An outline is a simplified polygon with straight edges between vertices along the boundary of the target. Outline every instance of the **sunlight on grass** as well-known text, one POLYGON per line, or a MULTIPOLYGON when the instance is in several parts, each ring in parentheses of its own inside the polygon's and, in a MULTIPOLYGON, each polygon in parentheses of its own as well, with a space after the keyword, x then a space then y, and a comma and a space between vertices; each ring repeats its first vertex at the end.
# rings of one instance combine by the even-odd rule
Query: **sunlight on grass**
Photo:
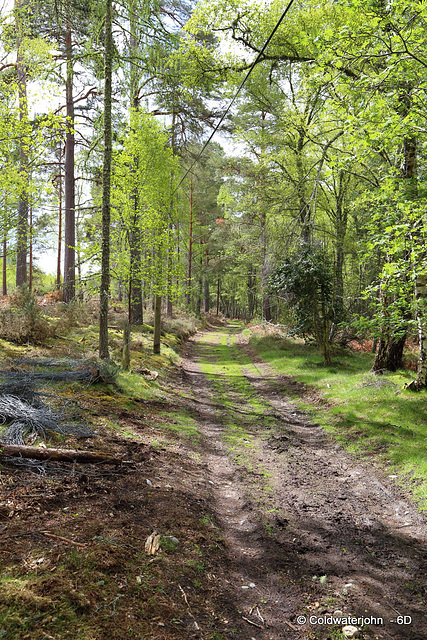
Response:
POLYGON ((308 392, 297 399, 298 404, 308 410, 328 430, 355 453, 379 456, 383 464, 389 464, 399 475, 402 483, 411 485, 411 489, 423 508, 427 509, 427 413, 426 409, 427 391, 412 393, 402 387, 412 380, 414 374, 408 371, 401 371, 380 376, 370 374, 373 356, 365 353, 352 353, 346 350, 337 355, 333 366, 325 367, 315 348, 289 338, 259 335, 250 337, 250 342, 260 356, 278 371, 318 390, 325 402, 319 404, 308 392))
POLYGON ((199 423, 181 409, 180 411, 170 412, 162 412, 158 415, 164 416, 165 421, 156 425, 158 429, 165 430, 184 440, 189 440, 198 442, 200 439, 199 423))

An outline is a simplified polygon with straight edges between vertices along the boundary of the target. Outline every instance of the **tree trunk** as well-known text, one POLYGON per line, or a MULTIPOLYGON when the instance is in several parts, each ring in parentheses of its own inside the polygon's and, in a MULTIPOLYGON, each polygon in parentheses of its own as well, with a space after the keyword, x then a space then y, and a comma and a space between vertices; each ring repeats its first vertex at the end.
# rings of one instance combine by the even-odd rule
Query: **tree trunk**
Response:
POLYGON ((25 62, 23 58, 22 47, 22 43, 24 36, 24 31, 23 22, 24 18, 23 13, 26 7, 25 0, 15 0, 15 18, 17 34, 17 60, 16 64, 18 91, 18 101, 20 126, 19 145, 19 172, 23 182, 19 198, 18 209, 17 236, 16 271, 16 287, 21 286, 26 283, 27 279, 28 207, 28 157, 27 144, 25 143, 26 131, 28 124, 28 116, 26 76, 25 62))
POLYGON ((62 170, 61 153, 59 148, 59 160, 58 193, 59 201, 58 224, 58 233, 57 256, 57 269, 56 284, 59 292, 61 285, 61 264, 62 242, 62 170))
POLYGON ((7 233, 6 222, 4 226, 3 237, 3 252, 2 275, 2 292, 3 296, 7 296, 7 233))
POLYGON ((208 313, 210 309, 210 291, 208 278, 205 275, 204 280, 204 299, 203 308, 205 313, 208 313))
MULTIPOLYGON (((139 226, 138 213, 135 211, 129 236, 130 254, 130 271, 129 294, 129 320, 132 325, 143 325, 143 308, 142 285, 142 259, 141 234, 139 226)), ((138 206, 136 193, 131 193, 130 198, 136 210, 138 206)))
POLYGON ((104 143, 103 174, 102 213, 102 245, 101 268, 100 307, 99 348, 99 356, 103 359, 109 359, 108 338, 108 318, 110 275, 110 230, 111 196, 111 170, 112 148, 112 125, 111 121, 112 111, 112 73, 113 51, 112 26, 112 0, 106 0, 105 11, 105 40, 104 63, 104 129, 103 133, 104 143))
POLYGON ((74 172, 75 166, 75 143, 74 128, 75 124, 74 117, 73 84, 72 33, 69 21, 70 5, 68 0, 66 9, 67 13, 67 22, 65 40, 66 62, 66 133, 65 160, 65 218, 64 241, 64 281, 63 285, 64 299, 67 303, 74 299, 75 295, 75 249, 76 243, 75 220, 75 176, 74 172))
POLYGON ((256 289, 255 291, 256 283, 256 279, 255 275, 252 270, 251 266, 248 274, 247 285, 248 307, 248 319, 252 319, 255 313, 256 295, 256 289))
POLYGON ((344 308, 344 246, 347 230, 348 215, 344 200, 346 191, 345 174, 343 170, 340 170, 338 178, 338 189, 336 192, 335 217, 336 248, 335 283, 334 291, 335 297, 335 305, 338 312, 344 308))
POLYGON ((159 354, 161 349, 161 309, 162 297, 159 295, 155 295, 154 318, 154 323, 153 346, 153 351, 155 354, 159 354))
POLYGON ((33 283, 33 215, 32 204, 30 204, 29 209, 29 275, 28 282, 29 290, 32 291, 33 283))
POLYGON ((301 228, 301 239, 305 244, 309 244, 311 237, 310 214, 310 207, 307 201, 306 194, 306 177, 303 160, 303 154, 305 138, 305 134, 303 130, 301 130, 298 138, 296 150, 297 183, 298 213, 298 217, 301 228))
POLYGON ((418 390, 427 387, 427 328, 425 314, 423 311, 427 297, 427 277, 424 273, 417 276, 416 285, 416 293, 417 299, 421 301, 421 305, 418 306, 418 315, 419 339, 420 349, 418 365, 417 379, 415 385, 418 390))
POLYGON ((189 235, 189 243, 188 262, 187 285, 187 306, 190 307, 191 297, 191 291, 192 269, 192 263, 193 241, 193 178, 191 175, 190 180, 190 212, 189 235))
POLYGON ((124 371, 129 371, 130 367, 130 346, 131 326, 127 320, 124 325, 123 332, 123 336, 122 359, 122 367, 124 371))
POLYGON ((260 233, 261 255, 261 273, 260 275, 261 287, 262 307, 263 319, 270 323, 271 317, 270 296, 266 293, 267 285, 268 269, 267 256, 266 221, 266 212, 262 210, 260 218, 260 233))
MULTIPOLYGON (((142 264, 142 250, 139 200, 137 183, 138 165, 138 157, 131 158, 129 170, 135 176, 135 183, 129 195, 130 204, 133 212, 129 237, 130 261, 129 302, 129 320, 132 325, 143 325, 142 264)), ((129 51, 130 55, 130 91, 131 125, 134 115, 139 109, 139 70, 136 61, 138 53, 136 14, 136 2, 132 0, 129 9, 130 37, 129 51)))
POLYGON ((216 306, 216 316, 220 315, 219 314, 220 308, 220 278, 218 278, 217 283, 217 287, 216 306))
POLYGON ((173 267, 172 252, 172 234, 173 228, 171 223, 169 223, 168 228, 168 234, 169 242, 167 260, 167 285, 166 308, 166 314, 170 319, 173 315, 173 305, 172 290, 173 286, 172 271, 173 267))

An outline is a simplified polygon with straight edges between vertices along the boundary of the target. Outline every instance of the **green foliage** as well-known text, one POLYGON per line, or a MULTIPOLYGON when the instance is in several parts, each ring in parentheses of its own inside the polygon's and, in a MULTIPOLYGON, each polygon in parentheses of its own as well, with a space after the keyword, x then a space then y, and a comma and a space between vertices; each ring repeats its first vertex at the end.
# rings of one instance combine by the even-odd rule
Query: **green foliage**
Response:
POLYGON ((131 115, 130 128, 123 140, 122 150, 116 152, 114 165, 112 202, 114 217, 112 232, 113 244, 112 261, 115 265, 115 275, 126 283, 130 276, 130 264, 128 251, 130 234, 137 232, 139 240, 134 246, 141 255, 140 277, 151 284, 152 294, 164 294, 167 288, 167 272, 163 258, 174 250, 175 242, 169 231, 168 225, 171 213, 171 197, 175 182, 173 176, 179 171, 171 149, 168 145, 168 134, 151 115, 140 111, 133 111, 131 115))
POLYGON ((295 304, 298 323, 294 332, 304 334, 313 333, 324 355, 326 363, 330 364, 330 336, 332 324, 340 321, 340 306, 335 304, 333 284, 333 273, 330 260, 323 247, 313 247, 302 245, 299 253, 292 256, 280 264, 270 278, 270 287, 272 292, 286 297, 289 304, 295 304))
POLYGON ((333 275, 329 257, 322 248, 313 249, 303 246, 300 253, 293 255, 287 260, 282 262, 270 277, 270 285, 272 292, 287 296, 290 302, 296 302, 299 323, 296 329, 296 333, 309 333, 313 331, 313 305, 319 304, 329 316, 333 313, 333 275))

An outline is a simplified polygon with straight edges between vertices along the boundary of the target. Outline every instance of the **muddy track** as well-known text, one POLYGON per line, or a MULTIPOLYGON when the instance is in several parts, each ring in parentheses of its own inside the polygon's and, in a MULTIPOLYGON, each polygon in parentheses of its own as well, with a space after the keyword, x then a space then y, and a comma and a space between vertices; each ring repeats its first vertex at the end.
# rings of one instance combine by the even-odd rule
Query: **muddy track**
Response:
POLYGON ((240 379, 249 383, 258 406, 231 380, 219 365, 215 370, 216 346, 226 330, 197 335, 188 343, 182 362, 183 383, 193 391, 193 401, 189 400, 200 424, 203 456, 218 526, 224 539, 230 578, 219 598, 232 599, 241 621, 231 637, 248 640, 277 640, 283 638, 334 638, 345 623, 333 624, 328 616, 345 619, 351 616, 366 619, 358 624, 364 638, 387 638, 419 640, 427 638, 426 599, 426 521, 391 482, 372 466, 350 456, 307 416, 298 411, 287 397, 290 379, 275 375, 245 344, 229 334, 229 359, 240 363, 240 379), (230 424, 237 425, 243 448, 240 454, 230 437, 230 424), (211 363, 209 377, 202 373, 203 362, 211 363), (233 401, 220 404, 224 396, 233 401))

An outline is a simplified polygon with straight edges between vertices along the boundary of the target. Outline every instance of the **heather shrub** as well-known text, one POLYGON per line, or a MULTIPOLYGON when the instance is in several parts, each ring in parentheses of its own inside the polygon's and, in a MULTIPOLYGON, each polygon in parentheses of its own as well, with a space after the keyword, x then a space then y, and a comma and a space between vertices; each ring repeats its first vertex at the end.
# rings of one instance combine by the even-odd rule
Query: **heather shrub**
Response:
POLYGON ((35 296, 33 292, 29 291, 28 287, 19 287, 12 297, 10 307, 0 311, 0 337, 7 340, 21 344, 25 343, 38 344, 44 344, 48 338, 54 336, 54 328, 51 324, 49 319, 42 311, 38 304, 35 296))

